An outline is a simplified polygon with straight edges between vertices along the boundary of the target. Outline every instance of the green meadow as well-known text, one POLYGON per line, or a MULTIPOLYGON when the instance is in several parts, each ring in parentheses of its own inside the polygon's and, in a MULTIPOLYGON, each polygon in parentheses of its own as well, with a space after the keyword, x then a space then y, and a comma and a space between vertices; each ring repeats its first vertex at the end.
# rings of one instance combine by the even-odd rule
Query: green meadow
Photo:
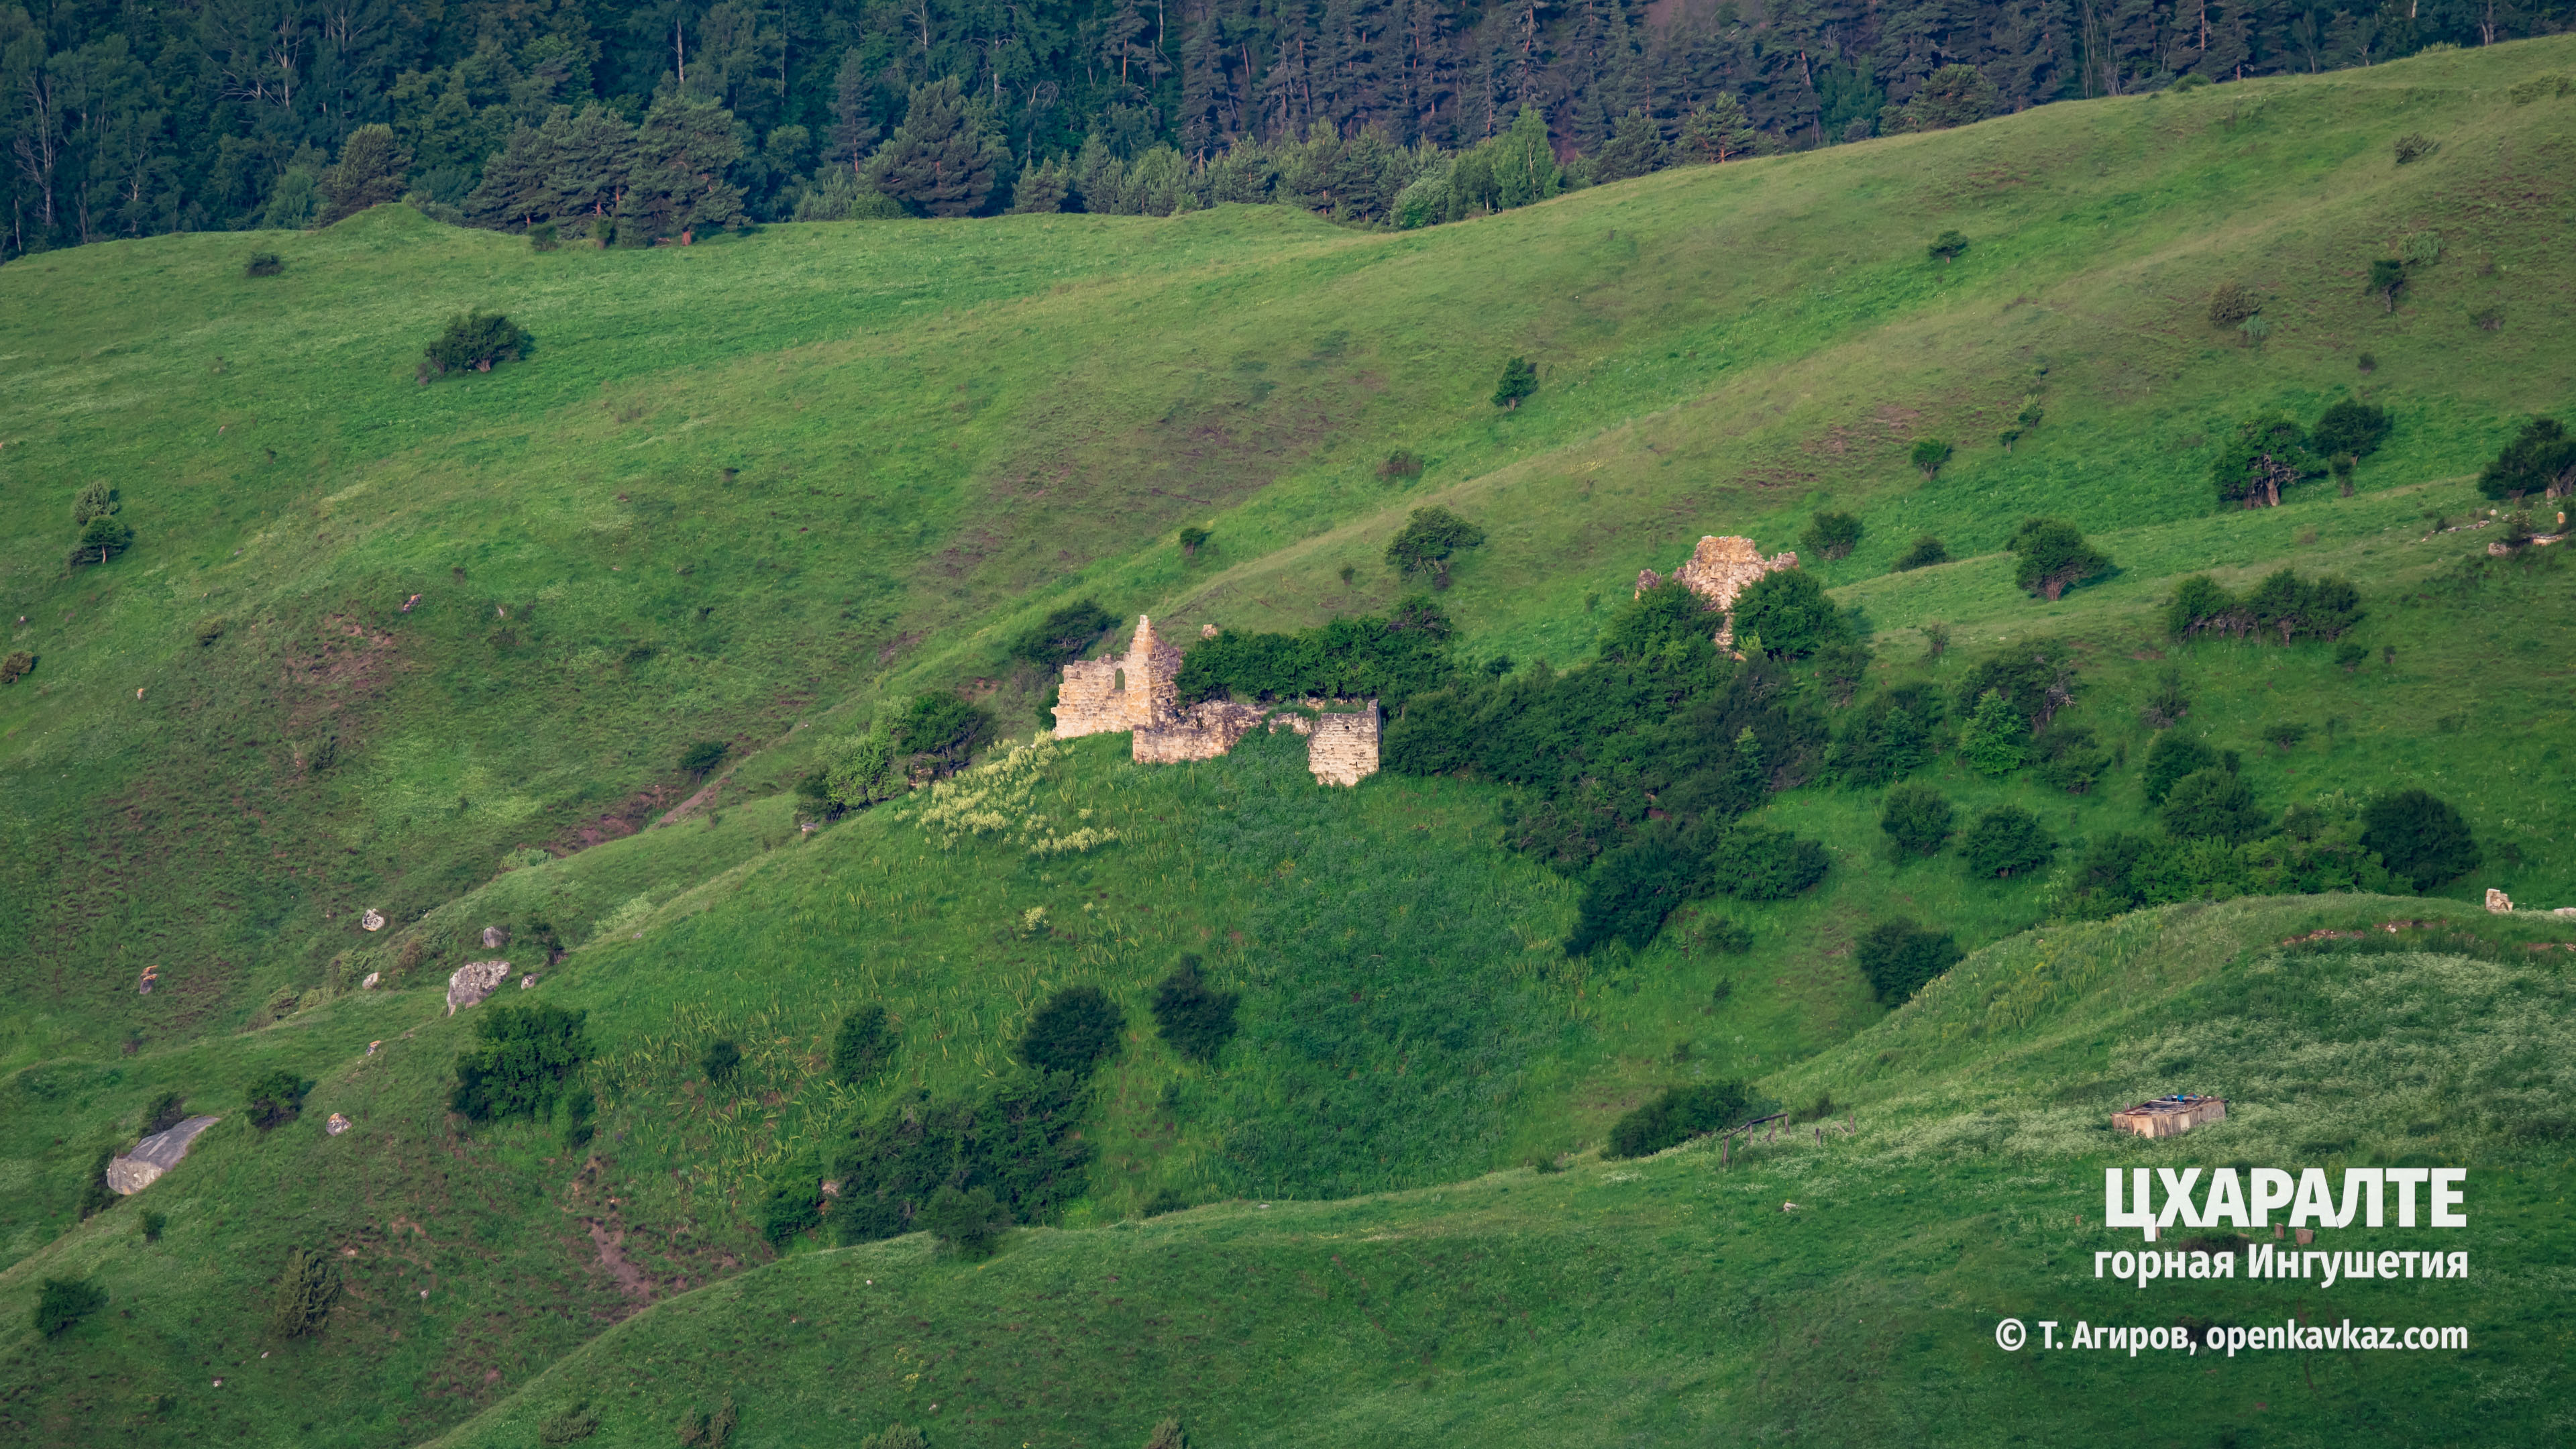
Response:
MULTIPOLYGON (((2129 1440, 2145 1401, 2171 1444, 2542 1443, 2567 1435, 2568 986, 2576 886, 2570 576, 2557 549, 2496 558, 2475 474, 2531 415, 2576 408, 2576 98, 2508 92, 2576 65, 2559 38, 2310 77, 2063 105, 1957 130, 1647 177, 1421 233, 1349 232, 1285 210, 784 225, 677 249, 545 252, 385 206, 318 233, 190 234, 36 255, 0 270, 0 588, 29 674, 0 690, 0 986, 0 1428, 26 1442, 527 1443, 587 1404, 604 1443, 656 1443, 732 1398, 744 1447, 855 1441, 900 1418, 946 1444, 1134 1444, 1176 1414, 1199 1444, 2129 1440), (2026 808, 2058 843, 2054 870, 1996 880, 1892 850, 1875 790, 1803 782, 1754 817, 1824 844, 1826 880, 1790 901, 1687 904, 1649 946, 1567 954, 1582 885, 1506 845, 1512 788, 1387 771, 1346 792, 1314 785, 1291 734, 1194 766, 1135 765, 1123 736, 1032 742, 1050 681, 1008 646, 1048 610, 1084 598, 1178 640, 1384 612, 1410 591, 1382 555, 1411 510, 1438 504, 1485 528, 1439 595, 1462 667, 1582 664, 1648 567, 1668 573, 1706 533, 1788 550, 1820 508, 1862 519, 1848 558, 1805 557, 1870 649, 1858 698, 1920 682, 1951 701, 1979 661, 2046 641, 2077 663, 2070 708, 2118 764, 2085 795, 1943 757, 1917 773, 1960 809, 2026 808), (1005 1082, 1032 1010, 1070 985, 1106 992, 1126 1028, 1081 1102, 1082 1192, 981 1263, 907 1238, 763 1237, 760 1204, 886 1113, 1005 1082), (2165 689, 2189 700, 2175 729, 2234 753, 2264 812, 2418 785, 2459 808, 2485 861, 2427 897, 2281 896, 2064 921, 2084 848, 2154 822, 2138 778, 2165 689), (2472 1167, 2467 1282, 2124 1286, 2092 1278, 2102 1167, 2226 1163, 2472 1167), (448 1110, 477 1012, 445 1014, 447 973, 497 952, 537 981, 504 997, 586 1011, 596 1136, 448 1110), (958 782, 823 824, 793 794, 824 741, 925 690, 984 705, 1002 737, 958 782), (2004 1354, 1995 1318, 2232 1324, 2293 1315, 2470 1328, 2467 1353, 2004 1354), (2208 472, 2237 419, 2354 397, 2396 424, 2347 495, 2318 479, 2272 510, 2221 509, 2208 472), (2195 572, 2241 589, 2283 565, 2360 586, 2357 664, 2325 645, 2173 640, 2163 606, 2195 572), (1734 1079, 1807 1120, 1762 1141, 1605 1160, 1609 1124, 1666 1086, 1734 1079), (165 1092, 224 1118, 163 1183, 84 1218, 84 1187, 165 1092), (1861 933, 1899 914, 1951 933, 1969 957, 1908 1005, 1880 1003, 1852 957, 1861 933), (1241 997, 1240 1032, 1211 1065, 1158 1039, 1149 1004, 1184 954, 1241 997), (2075 521, 2116 568, 2048 603, 2017 590, 2006 540, 2036 515, 2075 521), (524 361, 421 384, 418 353, 451 313, 502 309, 536 336, 524 361), (2111 1137, 2109 1110, 2170 1089, 2229 1096, 2230 1120, 2180 1144, 2111 1137), (72 495, 106 480, 137 543, 105 566, 68 567, 72 495), (340 1293, 318 1333, 271 1328, 283 1263, 326 1254, 340 1293), (838 1022, 870 1002, 889 1013, 892 1065, 854 1085, 828 1068, 838 1022), (99 1286, 105 1306, 53 1336, 31 1321, 47 1279, 99 1286), (243 1094, 276 1070, 313 1084, 294 1122, 254 1127, 243 1094), (2212 327, 2206 299, 2225 281, 2258 294, 2267 337, 2212 327), (2364 288, 2374 258, 2431 252, 2390 308, 2364 288), (1508 357, 1539 364, 1539 393, 1509 412, 1488 400, 1508 357), (1930 478, 1906 461, 1925 437, 1956 450, 1930 478), (700 1066, 717 1040, 744 1056, 722 1084, 700 1066), (703 779, 679 761, 709 739, 729 752, 703 779), (1926 533, 1952 562, 1894 570, 1926 533)), ((1800 697, 1838 730, 1851 710, 1801 674, 1800 697)))

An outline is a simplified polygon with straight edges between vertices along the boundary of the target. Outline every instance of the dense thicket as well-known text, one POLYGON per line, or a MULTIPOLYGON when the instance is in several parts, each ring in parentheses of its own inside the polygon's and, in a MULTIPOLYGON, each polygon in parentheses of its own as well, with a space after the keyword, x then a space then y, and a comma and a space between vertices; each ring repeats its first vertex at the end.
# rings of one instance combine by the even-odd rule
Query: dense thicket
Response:
MULTIPOLYGON (((1082 1079, 1071 1072, 1019 1074, 996 1082, 979 1095, 941 1101, 922 1090, 858 1129, 829 1165, 840 1187, 830 1215, 843 1242, 867 1241, 904 1234, 942 1189, 988 1191, 1013 1222, 1047 1222, 1084 1191, 1092 1149, 1077 1133, 1083 1109, 1082 1079)), ((810 1206, 810 1186, 799 1186, 810 1206)))
POLYGON ((2186 74, 2215 80, 2381 62, 2437 42, 2467 45, 2566 28, 2576 0, 2501 6, 2454 0, 2369 10, 2290 0, 2235 5, 2153 0, 2112 7, 2026 0, 1765 6, 1422 0, 966 3, 962 0, 688 0, 397 5, 391 0, 229 0, 161 7, 44 0, 0 6, 1 256, 123 235, 307 223, 407 192, 460 212, 483 186, 496 225, 530 177, 530 138, 550 128, 585 161, 562 215, 629 205, 653 236, 742 215, 783 220, 820 193, 820 215, 870 214, 881 190, 931 178, 914 212, 1008 209, 1022 176, 1052 205, 1146 212, 1217 200, 1283 201, 1355 219, 1388 220, 1409 185, 1417 221, 1528 199, 1566 182, 1970 119, 2059 99, 2154 89, 2186 74), (1534 110, 1548 146, 1506 142, 1523 107, 1534 110), (918 121, 900 154, 868 176, 876 151, 918 121), (1485 144, 1471 162, 1428 156, 1485 144))
POLYGON ((1453 671, 1448 649, 1452 627, 1446 616, 1424 598, 1402 603, 1392 615, 1343 618, 1293 634, 1226 631, 1190 647, 1175 682, 1183 704, 1235 696, 1249 702, 1309 697, 1376 698, 1388 709, 1400 708, 1414 694, 1440 686, 1453 671))

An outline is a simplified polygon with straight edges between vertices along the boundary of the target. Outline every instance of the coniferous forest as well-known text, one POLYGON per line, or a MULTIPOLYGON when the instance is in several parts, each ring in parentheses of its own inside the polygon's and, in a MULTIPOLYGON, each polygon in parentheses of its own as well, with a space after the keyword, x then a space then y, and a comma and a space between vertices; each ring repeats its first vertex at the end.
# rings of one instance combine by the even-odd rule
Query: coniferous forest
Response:
POLYGON ((751 221, 1063 209, 1159 214, 1226 201, 1281 202, 1357 224, 1423 225, 1661 167, 1949 125, 2063 99, 2375 64, 2437 45, 2474 46, 2568 27, 2571 0, 2412 0, 2374 8, 2297 0, 1910 0, 1864 5, 1845 0, 1053 0, 1022 6, 967 0, 614 0, 412 6, 389 0, 210 0, 158 8, 76 0, 0 5, 0 131, 8 143, 0 258, 92 241, 179 231, 305 226, 406 196, 435 217, 490 226, 558 226, 601 243, 650 244, 751 221))

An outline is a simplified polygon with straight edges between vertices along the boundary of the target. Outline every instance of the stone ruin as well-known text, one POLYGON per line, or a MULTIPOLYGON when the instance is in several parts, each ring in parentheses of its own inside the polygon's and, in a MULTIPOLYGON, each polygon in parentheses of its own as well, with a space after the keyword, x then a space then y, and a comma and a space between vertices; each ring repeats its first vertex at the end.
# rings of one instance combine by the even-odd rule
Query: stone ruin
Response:
MULTIPOLYGON (((1785 551, 1765 560, 1752 540, 1736 536, 1703 536, 1691 557, 1675 570, 1670 580, 1683 583, 1721 613, 1728 613, 1742 590, 1767 573, 1799 567, 1795 551, 1785 551)), ((1667 581, 1651 569, 1641 571, 1635 588, 1638 595, 1667 581)), ((1721 649, 1732 646, 1732 617, 1722 622, 1715 639, 1721 649)))
POLYGON ((1354 702, 1302 699, 1297 709, 1206 700, 1183 709, 1177 702, 1176 680, 1182 661, 1181 650, 1155 635, 1149 617, 1142 616, 1124 654, 1065 664, 1055 710, 1055 738, 1066 739, 1102 733, 1131 732, 1133 759, 1141 763, 1172 763, 1220 757, 1254 728, 1289 728, 1308 738, 1309 769, 1320 782, 1349 786, 1378 771, 1381 716, 1375 699, 1360 701, 1358 711, 1337 708, 1354 702))

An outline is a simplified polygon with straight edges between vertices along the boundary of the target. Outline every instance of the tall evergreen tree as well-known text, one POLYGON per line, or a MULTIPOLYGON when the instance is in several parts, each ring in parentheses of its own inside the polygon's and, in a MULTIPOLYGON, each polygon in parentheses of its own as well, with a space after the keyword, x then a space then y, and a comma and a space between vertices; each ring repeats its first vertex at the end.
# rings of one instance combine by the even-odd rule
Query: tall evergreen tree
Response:
POLYGON ((914 88, 906 118, 869 163, 867 175, 874 188, 922 216, 951 217, 972 215, 983 209, 1008 158, 989 128, 983 107, 965 99, 958 81, 952 77, 914 88))
POLYGON ((712 100, 667 93, 656 100, 636 134, 636 158, 625 209, 657 237, 677 238, 685 246, 698 231, 730 224, 741 217, 741 190, 725 179, 727 169, 743 152, 731 117, 712 100))

